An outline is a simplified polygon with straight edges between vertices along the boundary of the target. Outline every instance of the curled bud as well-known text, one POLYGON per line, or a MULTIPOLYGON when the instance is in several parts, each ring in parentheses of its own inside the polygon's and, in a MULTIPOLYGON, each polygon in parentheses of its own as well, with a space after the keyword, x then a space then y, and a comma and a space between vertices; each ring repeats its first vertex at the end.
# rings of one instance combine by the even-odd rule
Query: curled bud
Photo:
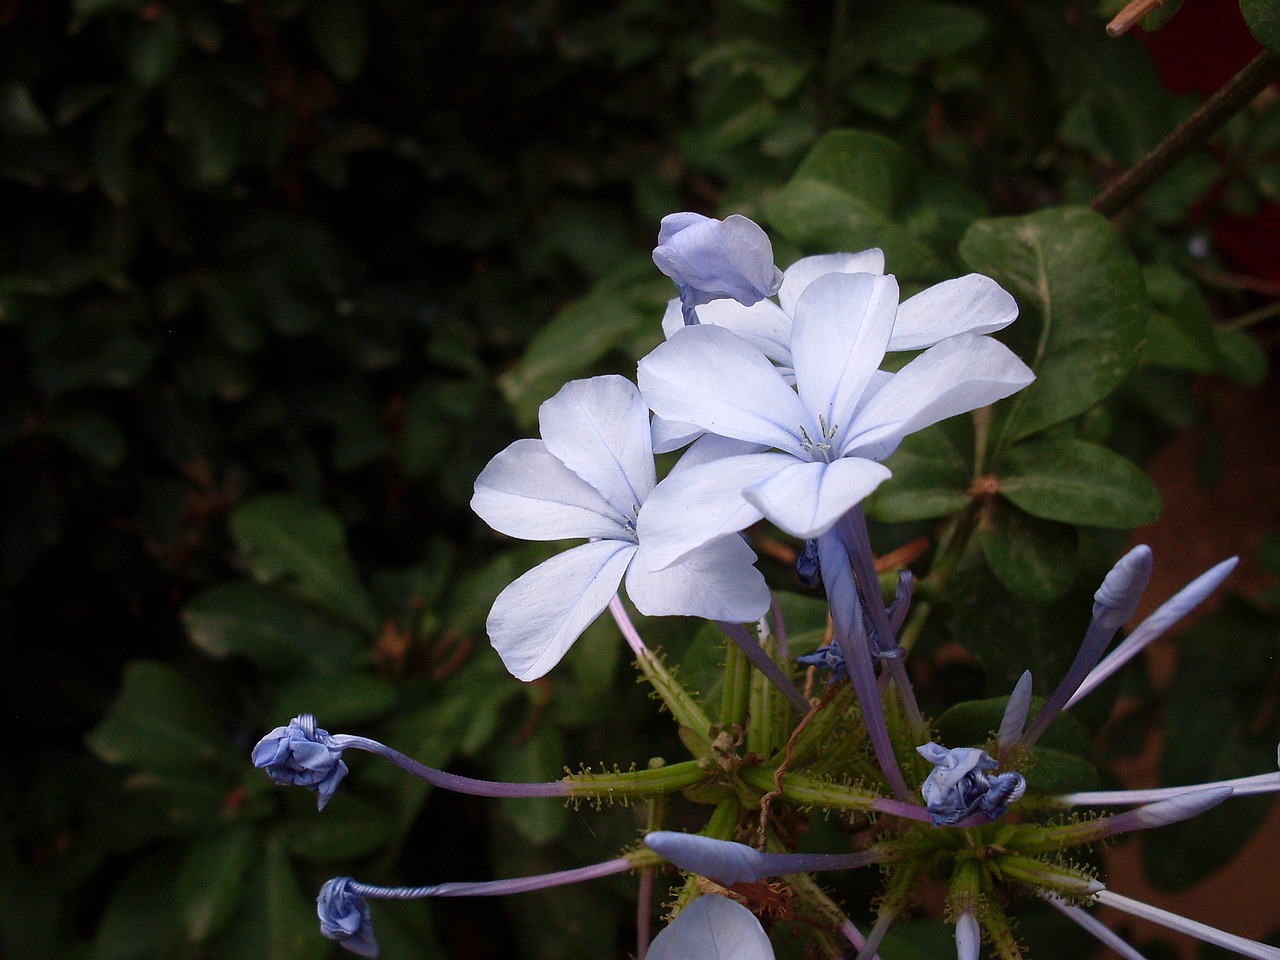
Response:
POLYGON ((334 745, 328 732, 316 726, 314 717, 310 714, 303 714, 293 719, 287 726, 277 727, 260 740, 252 752, 252 761, 256 767, 264 769, 274 782, 281 785, 302 786, 318 792, 317 807, 322 811, 349 770, 341 758, 342 749, 334 745))
POLYGON ((367 903, 362 896, 350 889, 354 881, 350 876, 330 879, 322 887, 317 899, 317 911, 323 936, 337 942, 346 949, 360 956, 376 958, 380 951, 374 935, 371 916, 367 903))
POLYGON ((653 259, 660 270, 674 281, 679 289, 686 324, 697 322, 692 310, 697 306, 719 299, 732 299, 749 306, 777 292, 782 283, 782 273, 774 264, 771 244, 763 229, 746 217, 734 215, 722 221, 683 211, 663 218, 653 259))

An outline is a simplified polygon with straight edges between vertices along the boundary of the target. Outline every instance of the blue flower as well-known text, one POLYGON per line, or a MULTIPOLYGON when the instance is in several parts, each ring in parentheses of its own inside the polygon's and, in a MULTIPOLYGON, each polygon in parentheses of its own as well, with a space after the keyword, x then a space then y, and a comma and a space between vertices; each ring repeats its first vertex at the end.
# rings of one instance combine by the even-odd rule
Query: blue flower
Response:
POLYGON ((774 954, 771 944, 758 919, 744 906, 719 895, 703 895, 687 907, 655 938, 647 954, 648 960, 773 960, 774 954))
POLYGON ((322 934, 357 955, 374 958, 379 955, 379 948, 374 935, 369 907, 362 896, 350 889, 354 882, 350 876, 330 879, 323 885, 317 898, 317 910, 322 934))
POLYGON ((993 820, 1004 814, 1009 804, 1020 798, 1027 788, 1024 778, 1016 772, 991 775, 999 764, 983 750, 976 748, 946 748, 931 742, 916 748, 917 752, 935 766, 922 785, 921 792, 935 826, 955 825, 975 814, 981 813, 993 820))
POLYGON ((281 785, 301 786, 317 791, 317 808, 322 811, 349 770, 341 758, 342 749, 334 745, 328 732, 316 726, 312 714, 303 714, 290 721, 288 725, 275 728, 258 742, 252 752, 252 761, 256 767, 264 769, 274 782, 281 785))
POLYGON ((721 221, 690 212, 667 215, 662 220, 653 259, 658 268, 677 284, 686 324, 697 324, 694 308, 715 300, 727 298, 749 306, 777 292, 782 282, 782 274, 774 264, 772 247, 767 235, 757 224, 745 217, 734 215, 721 221))
POLYGON ((753 566, 756 556, 741 537, 709 538, 704 547, 673 565, 644 563, 646 540, 637 532, 646 500, 657 482, 647 409, 635 385, 619 376, 604 376, 571 382, 539 408, 542 440, 519 440, 496 455, 477 479, 471 506, 490 526, 506 535, 532 540, 588 539, 530 570, 507 587, 495 601, 487 622, 490 639, 510 673, 526 682, 546 675, 613 598, 625 576, 628 598, 647 616, 685 615, 738 623, 756 620, 768 609, 769 593, 762 575, 753 566))

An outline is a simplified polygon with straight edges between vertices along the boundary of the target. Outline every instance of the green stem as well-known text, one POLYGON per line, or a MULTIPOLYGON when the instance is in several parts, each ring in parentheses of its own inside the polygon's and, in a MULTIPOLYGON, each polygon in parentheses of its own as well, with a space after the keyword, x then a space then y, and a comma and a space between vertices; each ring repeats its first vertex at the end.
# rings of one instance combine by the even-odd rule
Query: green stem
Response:
MULTIPOLYGON (((783 799, 795 805, 862 813, 873 813, 878 796, 873 791, 798 774, 784 773, 781 779, 783 799)), ((762 768, 746 767, 738 772, 739 778, 750 786, 767 791, 775 790, 774 773, 762 768)))
POLYGON ((752 673, 749 660, 739 646, 730 637, 725 637, 726 657, 722 690, 721 719, 726 728, 741 727, 747 722, 752 679, 752 673))
POLYGON ((1263 50, 1142 159, 1099 195, 1091 204, 1092 209, 1105 216, 1112 216, 1132 202, 1176 163, 1207 140, 1209 136, 1247 104, 1280 75, 1280 56, 1268 50, 1263 50))
POLYGON ((641 770, 594 773, 586 772, 567 776, 566 796, 570 798, 612 802, 654 798, 678 792, 715 776, 719 770, 707 771, 698 760, 690 760, 668 766, 659 766, 641 770))
POLYGON ((665 667, 658 656, 645 648, 637 656, 637 664, 678 723, 687 729, 709 749, 711 741, 710 732, 712 724, 710 719, 693 697, 673 676, 665 667))

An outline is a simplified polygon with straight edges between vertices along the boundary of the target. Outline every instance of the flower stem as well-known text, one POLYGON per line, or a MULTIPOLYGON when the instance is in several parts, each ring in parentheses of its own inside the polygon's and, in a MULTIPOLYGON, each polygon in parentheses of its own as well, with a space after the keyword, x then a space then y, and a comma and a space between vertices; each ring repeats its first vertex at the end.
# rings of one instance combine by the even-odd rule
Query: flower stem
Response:
POLYGON ((750 634, 742 624, 719 622, 718 625, 742 651, 755 667, 762 672, 787 699, 797 713, 804 715, 810 708, 810 704, 800 691, 772 658, 750 634))
POLYGON ((358 736, 339 734, 331 737, 331 742, 337 749, 359 749, 382 756, 414 775, 435 786, 455 792, 479 796, 513 798, 566 797, 570 792, 570 785, 566 780, 537 783, 511 783, 481 780, 457 775, 429 767, 400 752, 377 741, 358 736))
POLYGON ((709 778, 709 774, 696 759, 665 766, 658 766, 640 770, 597 773, 585 772, 568 776, 564 782, 563 795, 567 797, 606 801, 656 798, 680 791, 709 778))
POLYGON ((1090 205, 1092 209, 1105 216, 1112 216, 1127 206, 1175 164, 1203 142, 1280 75, 1280 55, 1264 49, 1145 156, 1142 160, 1104 190, 1090 205))

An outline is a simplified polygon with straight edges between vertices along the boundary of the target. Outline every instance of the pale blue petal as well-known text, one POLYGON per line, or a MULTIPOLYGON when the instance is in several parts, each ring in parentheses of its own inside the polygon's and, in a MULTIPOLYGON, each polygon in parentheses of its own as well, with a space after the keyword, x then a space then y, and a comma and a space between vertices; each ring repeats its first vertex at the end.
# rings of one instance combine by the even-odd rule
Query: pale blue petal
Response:
POLYGON ((757 621, 769 609, 770 593, 762 575, 754 566, 756 555, 740 536, 733 535, 711 542, 687 555, 681 562, 660 570, 649 570, 643 543, 626 574, 627 593, 639 611, 646 616, 696 616, 711 620, 740 623, 757 621))
POLYGON ((980 955, 981 933, 977 919, 971 910, 966 910, 958 916, 956 921, 955 938, 957 960, 979 960, 980 955))
POLYGON ((902 302, 899 307, 887 350, 898 351, 922 349, 961 333, 984 334, 1002 329, 1019 316, 1017 302, 991 278, 978 274, 970 274, 934 285, 902 302))
POLYGON ((830 273, 866 273, 879 275, 884 273, 884 254, 879 248, 873 248, 857 253, 839 253, 819 255, 801 258, 784 271, 782 284, 778 293, 779 303, 787 315, 794 316, 796 303, 803 292, 813 280, 830 273))
POLYGON ((998 749, 1003 752, 1015 744, 1023 732, 1031 703, 1032 691, 1032 676, 1030 671, 1024 671, 1017 682, 1008 702, 998 732, 997 739, 998 749))
POLYGON ((798 302, 793 326, 792 353, 798 393, 813 418, 821 416, 828 428, 827 440, 835 435, 837 448, 871 379, 881 361, 893 326, 898 290, 895 278, 865 274, 828 274, 813 281, 798 302))
POLYGON ((761 352, 730 331, 710 325, 686 327, 639 362, 638 380, 643 397, 656 414, 671 421, 693 424, 709 432, 785 450, 801 455, 800 427, 810 428, 810 419, 797 396, 769 360, 761 352))
POLYGON ((747 218, 735 214, 721 221, 689 214, 676 214, 664 219, 659 235, 659 242, 652 255, 655 265, 681 288, 692 291, 692 302, 700 305, 725 296, 749 305, 778 291, 783 276, 774 264, 771 244, 763 229, 747 218))
POLYGON ((770 300, 762 300, 750 306, 745 306, 735 300, 721 299, 697 307, 696 313, 700 323, 718 326, 732 331, 751 343, 773 362, 788 368, 791 364, 790 340, 791 336, 791 318, 770 300))
POLYGON ((628 516, 640 505, 656 483, 648 409, 634 384, 620 376, 612 375, 570 382, 539 407, 539 420, 542 438, 548 450, 571 470, 598 490, 606 500, 628 516))
POLYGON ((615 594, 636 549, 634 542, 603 539, 575 547, 540 564, 509 585, 497 598, 486 622, 490 640, 509 672, 519 680, 536 680, 556 665, 584 630, 603 611, 615 594))
POLYGON ((655 489, 640 511, 637 526, 638 539, 644 546, 644 567, 650 570, 668 567, 699 547, 728 534, 739 532, 762 518, 760 512, 743 498, 742 489, 797 462, 791 455, 777 453, 760 453, 717 460, 670 473, 655 489))
POLYGON ((553 540, 598 537, 615 539, 627 536, 621 513, 607 502, 598 490, 569 469, 549 452, 541 440, 525 439, 513 443, 494 457, 476 479, 471 507, 492 528, 509 536, 530 540, 553 540))
POLYGON ((656 831, 647 834, 644 839, 646 846, 682 870, 708 878, 725 887, 740 883, 757 881, 765 873, 764 858, 760 852, 745 844, 676 831, 656 831))
POLYGON ((1094 596, 1093 618, 1113 632, 1118 629, 1133 616, 1149 581, 1153 567, 1153 556, 1149 545, 1139 544, 1119 559, 1106 576, 1094 596))
POLYGON ((672 468, 668 476, 699 465, 727 458, 764 452, 768 449, 764 445, 704 433, 693 443, 672 468))
POLYGON ((892 474, 882 464, 858 458, 844 458, 829 464, 820 462, 794 463, 742 491, 744 498, 777 526, 796 537, 808 539, 826 532, 849 510, 868 495, 892 474))
POLYGON ((1023 388, 1034 380, 1033 372, 1005 346, 988 337, 962 334, 943 341, 909 362, 860 409, 841 450, 842 455, 856 454, 879 444, 895 444, 907 435, 946 418, 993 403, 1023 388))
POLYGON ((775 960, 772 945, 756 917, 745 907, 727 898, 716 895, 703 895, 683 910, 676 919, 659 933, 649 948, 646 960, 775 960))
POLYGON ((695 425, 676 422, 654 415, 651 422, 652 447, 655 454, 660 454, 672 452, 690 444, 704 434, 703 430, 695 425))
POLYGON ((684 211, 667 215, 662 218, 657 241, 660 246, 669 242, 678 233, 696 224, 714 222, 712 218, 693 212, 684 211))

